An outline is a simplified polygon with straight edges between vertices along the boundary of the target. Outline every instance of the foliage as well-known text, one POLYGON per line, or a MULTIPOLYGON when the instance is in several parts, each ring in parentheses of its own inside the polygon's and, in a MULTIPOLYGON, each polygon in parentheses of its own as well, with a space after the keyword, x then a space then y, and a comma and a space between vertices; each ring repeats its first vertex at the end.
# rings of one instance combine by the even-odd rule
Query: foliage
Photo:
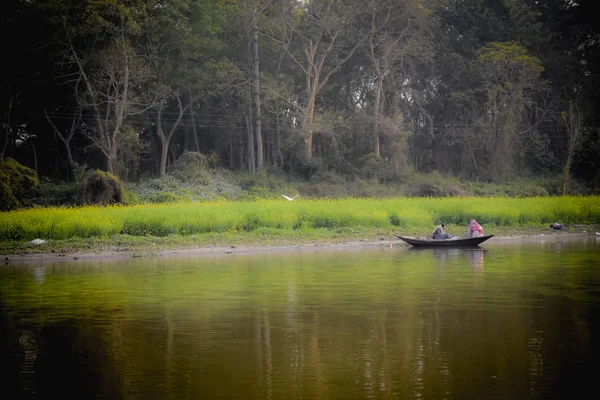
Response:
POLYGON ((206 169, 207 163, 207 157, 201 153, 187 151, 171 164, 168 172, 171 176, 183 182, 188 182, 194 184, 206 184, 208 177, 206 169))
POLYGON ((89 205, 105 205, 122 203, 123 199, 123 188, 120 180, 113 175, 103 171, 97 170, 90 173, 87 178, 83 187, 82 202, 89 205))
POLYGON ((4 211, 14 209, 23 206, 27 204, 27 200, 33 196, 39 188, 39 180, 35 171, 22 165, 10 157, 0 162, 0 210, 4 211))
POLYGON ((387 199, 297 200, 291 203, 283 199, 246 202, 222 202, 139 205, 130 207, 116 206, 107 207, 49 208, 5 212, 0 219, 0 240, 30 240, 34 238, 59 239, 104 236, 119 234, 164 236, 174 234, 188 235, 216 232, 241 232, 265 228, 286 231, 290 230, 379 228, 384 229, 418 229, 427 232, 440 222, 466 228, 470 219, 474 218, 486 228, 500 227, 539 226, 558 221, 566 225, 578 223, 600 224, 600 202, 598 197, 537 197, 521 199, 505 198, 393 198, 387 199))
MULTIPOLYGON (((4 56, 0 94, 0 151, 54 179, 67 179, 74 163, 84 161, 92 168, 106 168, 124 181, 167 174, 167 165, 189 150, 207 155, 205 167, 244 173, 261 166, 285 170, 286 180, 301 178, 304 193, 326 196, 326 181, 336 185, 328 191, 341 195, 404 193, 408 195, 459 196, 472 191, 460 183, 442 182, 450 177, 500 184, 516 178, 551 179, 563 172, 562 192, 577 191, 577 178, 590 188, 598 186, 597 161, 600 151, 594 131, 600 66, 595 40, 599 33, 591 1, 568 4, 564 2, 463 0, 407 1, 313 1, 133 0, 10 0, 4 8, 1 26, 4 56), (60 151, 55 151, 57 131, 73 133, 60 151), (32 26, 15 41, 12 34, 24 25, 32 26), (443 180, 426 175, 439 170, 443 180), (252 154, 265 151, 260 163, 252 154), (391 185, 380 189, 374 180, 391 185), (421 183, 411 170, 423 174, 421 183), (261 108, 260 125, 257 116, 257 103, 261 108), (259 126, 263 144, 258 147, 259 126)), ((177 200, 270 197, 275 189, 271 183, 240 186, 236 177, 220 172, 226 181, 223 185, 200 168, 193 177, 180 169, 159 182, 142 182, 141 202, 151 186, 161 186, 177 200)), ((514 194, 544 194, 538 187, 509 189, 514 194)), ((167 197, 149 193, 153 201, 163 201, 167 197)), ((481 193, 497 191, 481 186, 481 193)))
POLYGON ((73 206, 81 203, 81 197, 83 190, 83 181, 79 182, 66 183, 62 182, 42 182, 40 185, 39 193, 31 199, 32 203, 37 205, 46 207, 53 206, 73 206))
POLYGON ((387 182, 395 180, 397 176, 391 164, 379 156, 378 156, 373 153, 369 153, 361 158, 358 162, 361 166, 359 170, 359 176, 363 179, 369 179, 376 178, 382 182, 387 182))
POLYGON ((321 173, 325 170, 325 162, 323 159, 315 157, 310 158, 302 157, 297 163, 295 170, 296 174, 305 179, 308 180, 317 175, 321 173))
POLYGON ((122 203, 125 205, 135 205, 140 203, 141 201, 140 196, 136 193, 135 192, 130 190, 123 187, 122 188, 122 203))
POLYGON ((517 75, 522 74, 528 74, 530 69, 533 72, 542 73, 544 69, 539 58, 535 57, 529 55, 526 49, 522 47, 519 43, 513 42, 508 42, 504 43, 498 42, 488 43, 477 51, 477 62, 481 64, 489 64, 496 70, 493 72, 501 72, 497 69, 503 69, 509 66, 513 69, 512 73, 517 75))
POLYGON ((403 180, 402 188, 404 193, 408 196, 421 197, 446 197, 463 196, 467 194, 467 193, 462 187, 461 183, 455 178, 445 178, 441 176, 439 172, 435 171, 434 172, 427 174, 414 173, 406 176, 403 180))
POLYGON ((127 184, 127 188, 137 193, 142 203, 164 202, 168 202, 170 197, 174 201, 181 201, 185 200, 194 201, 206 201, 224 199, 236 200, 241 194, 241 189, 230 172, 219 170, 208 171, 201 169, 191 174, 195 175, 195 181, 181 180, 176 176, 180 174, 167 174, 166 177, 147 180, 137 183, 133 183, 127 184))

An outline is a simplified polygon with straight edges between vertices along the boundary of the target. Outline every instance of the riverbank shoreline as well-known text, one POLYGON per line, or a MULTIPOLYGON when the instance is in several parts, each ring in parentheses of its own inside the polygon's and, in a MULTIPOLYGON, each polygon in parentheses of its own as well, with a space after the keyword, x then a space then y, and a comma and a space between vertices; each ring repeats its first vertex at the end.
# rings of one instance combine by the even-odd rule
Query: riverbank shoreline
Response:
MULTIPOLYGON (((29 264, 37 262, 54 262, 107 259, 116 260, 129 258, 178 257, 216 257, 240 254, 281 253, 325 251, 353 251, 363 249, 403 247, 407 248, 412 247, 393 237, 393 233, 380 235, 371 233, 363 236, 337 237, 333 235, 329 239, 321 237, 297 239, 293 243, 289 238, 274 242, 270 241, 250 240, 246 238, 231 238, 224 240, 222 244, 190 243, 189 237, 180 237, 181 240, 167 241, 162 238, 145 237, 141 238, 128 238, 134 241, 129 242, 122 237, 96 241, 92 239, 87 241, 48 241, 42 245, 35 246, 28 243, 14 243, 6 242, 0 243, 0 259, 5 265, 20 264, 29 264), (379 235, 378 239, 372 238, 379 235)), ((575 231, 515 232, 502 232, 483 244, 481 248, 518 243, 545 243, 553 241, 579 240, 597 238, 598 226, 586 226, 575 231)))

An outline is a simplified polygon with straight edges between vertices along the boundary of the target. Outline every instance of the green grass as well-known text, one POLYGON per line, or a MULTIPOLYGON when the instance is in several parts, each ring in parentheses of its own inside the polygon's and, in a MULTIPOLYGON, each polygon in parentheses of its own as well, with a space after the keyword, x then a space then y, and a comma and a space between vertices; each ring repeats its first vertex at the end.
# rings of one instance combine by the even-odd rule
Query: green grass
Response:
POLYGON ((349 230, 372 230, 428 233, 440 222, 465 229, 470 219, 476 218, 486 231, 500 227, 525 227, 533 225, 538 226, 558 221, 564 224, 600 224, 600 197, 566 197, 511 198, 411 198, 379 199, 307 200, 301 198, 293 202, 283 200, 261 200, 253 202, 218 202, 99 207, 59 208, 40 208, 0 213, 0 241, 22 241, 37 238, 60 240, 75 238, 105 238, 117 235, 165 237, 171 235, 237 234, 261 229, 276 233, 291 232, 310 234, 316 230, 331 232, 349 230))

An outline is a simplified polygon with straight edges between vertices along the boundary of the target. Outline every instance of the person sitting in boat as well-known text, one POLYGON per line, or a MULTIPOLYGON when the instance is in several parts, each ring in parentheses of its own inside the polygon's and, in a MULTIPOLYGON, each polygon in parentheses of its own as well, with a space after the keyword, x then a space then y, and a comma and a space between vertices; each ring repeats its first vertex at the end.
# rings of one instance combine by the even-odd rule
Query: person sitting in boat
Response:
POLYGON ((437 226, 434 231, 432 235, 433 239, 451 239, 451 235, 445 232, 445 224, 441 223, 443 224, 437 226))
POLYGON ((468 229, 468 236, 469 238, 473 238, 482 237, 483 235, 483 230, 480 224, 478 224, 476 220, 472 219, 470 222, 468 229))

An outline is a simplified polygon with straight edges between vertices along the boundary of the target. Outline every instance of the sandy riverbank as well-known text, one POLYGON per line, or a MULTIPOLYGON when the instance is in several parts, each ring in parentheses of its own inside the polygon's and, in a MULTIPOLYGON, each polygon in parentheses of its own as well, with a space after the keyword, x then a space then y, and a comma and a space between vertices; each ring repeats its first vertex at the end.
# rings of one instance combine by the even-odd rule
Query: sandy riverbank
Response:
MULTIPOLYGON (((66 252, 56 251, 33 253, 0 255, 0 259, 6 264, 28 264, 39 262, 68 261, 72 262, 99 259, 120 259, 138 257, 211 257, 240 254, 278 253, 328 251, 355 251, 361 249, 391 247, 409 248, 409 245, 399 240, 380 240, 376 241, 363 239, 338 242, 310 242, 293 245, 271 245, 267 246, 253 245, 206 246, 168 249, 146 249, 116 248, 107 250, 66 252)), ((567 241, 591 239, 595 238, 600 242, 600 237, 594 233, 550 232, 552 233, 503 235, 496 236, 484 243, 479 247, 484 248, 521 243, 547 243, 555 241, 567 241)))

